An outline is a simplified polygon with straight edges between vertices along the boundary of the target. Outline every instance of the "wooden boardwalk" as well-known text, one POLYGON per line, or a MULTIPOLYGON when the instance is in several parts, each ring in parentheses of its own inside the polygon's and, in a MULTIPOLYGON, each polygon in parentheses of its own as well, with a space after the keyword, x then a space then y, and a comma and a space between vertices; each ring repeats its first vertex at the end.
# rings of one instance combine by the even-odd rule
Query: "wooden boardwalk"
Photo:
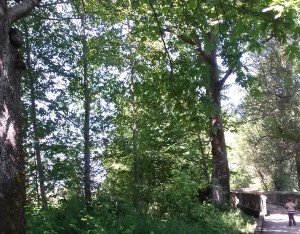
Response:
POLYGON ((280 205, 271 204, 267 204, 268 213, 270 213, 270 215, 266 216, 263 225, 263 234, 300 234, 300 212, 298 211, 295 216, 296 226, 289 226, 288 221, 288 216, 285 212, 285 210, 284 206, 280 205))

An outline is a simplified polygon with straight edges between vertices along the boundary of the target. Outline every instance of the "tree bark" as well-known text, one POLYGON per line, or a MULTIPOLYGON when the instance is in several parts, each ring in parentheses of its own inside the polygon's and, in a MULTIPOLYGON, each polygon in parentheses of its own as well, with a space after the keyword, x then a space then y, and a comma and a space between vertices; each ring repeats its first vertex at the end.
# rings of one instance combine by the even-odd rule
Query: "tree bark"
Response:
MULTIPOLYGON (((210 120, 211 126, 211 141, 213 162, 212 179, 212 189, 213 201, 218 203, 223 202, 229 202, 230 196, 229 198, 230 193, 229 176, 229 171, 225 138, 223 127, 223 123, 221 114, 221 110, 220 91, 216 90, 216 86, 214 85, 210 87, 212 91, 211 96, 213 103, 215 107, 215 113, 211 116, 210 120)), ((217 68, 212 67, 211 77, 211 81, 215 81, 216 72, 217 68)))
POLYGON ((13 22, 28 14, 39 2, 31 0, 27 0, 12 7, 8 8, 6 0, 0 0, 0 64, 0 154, 0 205, 1 209, 0 216, 0 233, 10 234, 11 233, 25 233, 24 209, 25 197, 25 175, 24 170, 25 166, 24 155, 22 151, 21 120, 21 100, 20 96, 21 78, 24 67, 24 62, 20 53, 16 47, 10 42, 9 35, 9 30, 13 22))
POLYGON ((221 91, 226 80, 232 72, 232 68, 228 70, 222 79, 219 74, 219 68, 217 62, 217 49, 216 36, 212 32, 208 32, 207 35, 208 40, 204 42, 208 44, 202 48, 202 44, 203 42, 199 41, 197 37, 193 38, 183 35, 177 35, 179 39, 180 39, 186 43, 196 47, 199 54, 199 59, 209 67, 208 82, 206 86, 206 93, 210 98, 213 106, 214 112, 210 117, 211 132, 210 136, 211 140, 213 162, 212 179, 212 185, 213 201, 217 203, 225 202, 229 202, 230 198, 229 171, 226 146, 221 111, 221 91))
POLYGON ((19 54, 18 49, 11 45, 9 41, 9 26, 5 21, 1 19, 0 32, 0 39, 1 43, 0 52, 0 109, 0 191, 0 205, 1 209, 0 216, 0 233, 24 233, 24 229, 25 225, 24 218, 25 186, 24 161, 24 156, 22 152, 21 125, 21 112, 20 89, 20 83, 22 71, 24 69, 16 67, 19 54))
POLYGON ((208 59, 206 61, 209 67, 209 83, 207 89, 207 93, 210 97, 214 108, 214 113, 210 116, 211 132, 211 141, 213 162, 212 179, 212 198, 214 202, 218 203, 225 202, 229 202, 230 198, 229 170, 226 145, 221 112, 221 91, 224 83, 228 76, 226 73, 224 80, 220 79, 218 66, 216 54, 217 48, 215 40, 215 35, 210 33, 208 34, 212 50, 206 55, 208 59))

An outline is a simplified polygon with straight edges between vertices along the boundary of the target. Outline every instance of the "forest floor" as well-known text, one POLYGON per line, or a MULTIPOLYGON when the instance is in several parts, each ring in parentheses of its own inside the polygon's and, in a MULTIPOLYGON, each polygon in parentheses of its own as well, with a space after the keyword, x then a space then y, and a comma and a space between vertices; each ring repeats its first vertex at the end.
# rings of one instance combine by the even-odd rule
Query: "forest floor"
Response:
POLYGON ((285 212, 285 208, 281 205, 269 204, 267 204, 267 208, 270 213, 270 215, 266 216, 265 219, 263 226, 263 234, 285 234, 283 233, 292 234, 296 233, 299 234, 300 232, 300 217, 299 210, 295 215, 296 226, 289 226, 288 221, 288 216, 285 212))

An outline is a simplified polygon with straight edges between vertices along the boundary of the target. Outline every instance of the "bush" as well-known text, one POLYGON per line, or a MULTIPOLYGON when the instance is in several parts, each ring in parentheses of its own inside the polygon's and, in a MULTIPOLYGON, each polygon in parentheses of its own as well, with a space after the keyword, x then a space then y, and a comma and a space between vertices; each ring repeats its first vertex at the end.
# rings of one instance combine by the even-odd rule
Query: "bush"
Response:
POLYGON ((69 199, 63 200, 56 206, 52 206, 47 210, 38 209, 33 206, 27 207, 26 217, 28 222, 27 229, 27 234, 55 234, 53 233, 75 234, 79 233, 86 234, 143 234, 147 233, 152 234, 161 234, 166 233, 179 234, 200 233, 209 234, 252 233, 255 225, 255 219, 247 217, 236 210, 227 206, 221 210, 208 203, 201 204, 196 202, 184 203, 181 208, 181 203, 176 204, 177 212, 174 207, 168 209, 170 213, 168 215, 148 214, 144 212, 133 210, 126 213, 119 213, 112 210, 111 204, 107 201, 98 202, 94 201, 93 205, 95 211, 89 215, 84 207, 84 203, 79 197, 70 197, 69 199))

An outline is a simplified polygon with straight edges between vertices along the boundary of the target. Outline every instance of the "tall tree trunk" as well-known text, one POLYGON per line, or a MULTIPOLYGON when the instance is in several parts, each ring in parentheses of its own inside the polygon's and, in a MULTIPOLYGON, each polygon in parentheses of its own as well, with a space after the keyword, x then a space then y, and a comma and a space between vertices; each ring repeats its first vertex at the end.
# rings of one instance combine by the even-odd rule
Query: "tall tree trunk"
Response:
POLYGON ((213 162, 212 179, 212 196, 213 201, 218 203, 223 202, 229 202, 230 196, 229 173, 229 168, 228 163, 227 154, 223 124, 221 112, 221 91, 224 83, 228 76, 223 79, 224 80, 220 79, 218 66, 216 54, 217 48, 215 40, 215 35, 211 33, 208 34, 212 48, 209 54, 209 58, 208 63, 210 69, 209 72, 209 85, 207 91, 211 98, 212 103, 214 106, 214 113, 210 116, 211 130, 211 141, 213 162))
POLYGON ((134 202, 135 206, 138 206, 139 198, 139 188, 138 190, 139 182, 139 171, 138 156, 137 143, 138 133, 137 129, 136 112, 135 94, 134 89, 134 72, 131 72, 130 81, 130 85, 131 105, 131 115, 132 141, 132 146, 133 146, 132 150, 134 165, 134 202))
POLYGON ((212 179, 212 183, 213 201, 218 202, 229 202, 230 189, 229 180, 229 171, 225 138, 221 113, 221 109, 220 96, 217 91, 213 91, 212 96, 213 103, 215 106, 215 113, 212 115, 210 120, 211 124, 211 141, 213 162, 212 179))
POLYGON ((91 180, 90 176, 91 170, 90 159, 91 161, 90 146, 90 105, 91 101, 90 96, 91 95, 89 86, 88 67, 88 60, 87 62, 88 51, 87 40, 85 24, 85 16, 82 16, 82 21, 81 19, 83 31, 82 39, 83 51, 83 76, 84 82, 83 80, 84 98, 84 113, 85 111, 84 120, 84 193, 87 204, 91 201, 91 180))
POLYGON ((198 42, 198 38, 190 38, 185 35, 177 35, 181 40, 193 46, 197 46, 197 51, 198 51, 200 60, 206 64, 209 68, 208 81, 206 88, 206 93, 210 98, 213 106, 214 112, 210 117, 211 130, 210 139, 211 137, 212 155, 213 159, 212 184, 213 201, 218 203, 225 202, 229 202, 230 196, 229 173, 229 169, 227 157, 227 153, 221 111, 221 91, 226 80, 232 72, 231 68, 227 71, 224 77, 220 78, 219 69, 217 62, 217 50, 216 35, 209 31, 207 34, 208 39, 207 44, 203 47, 201 43, 198 42))
MULTIPOLYGON (((40 207, 41 203, 40 195, 39 190, 39 178, 37 170, 34 173, 35 186, 36 192, 37 206, 40 207)), ((37 168, 37 164, 36 160, 34 160, 34 164, 35 168, 37 168)))
POLYGON ((15 43, 19 40, 13 40, 13 36, 9 36, 9 32, 13 22, 14 22, 28 14, 39 2, 28 0, 8 8, 6 0, 0 0, 0 65, 0 155, 0 205, 1 209, 0 214, 0 233, 17 233, 15 234, 25 233, 24 211, 25 195, 25 164, 24 155, 22 151, 21 120, 21 101, 20 97, 21 77, 25 66, 22 56, 18 50, 20 43, 15 43))
POLYGON ((177 35, 179 39, 180 39, 186 43, 196 47, 199 54, 200 63, 205 63, 209 67, 208 82, 206 89, 206 93, 210 98, 215 111, 210 118, 211 130, 210 139, 211 137, 212 155, 213 159, 212 182, 213 201, 218 203, 225 202, 229 202, 230 196, 229 173, 229 169, 227 157, 227 153, 221 111, 221 91, 226 80, 232 72, 230 68, 222 78, 219 76, 219 68, 217 62, 217 50, 216 35, 208 31, 207 36, 209 40, 204 43, 208 43, 203 47, 201 42, 199 43, 198 37, 192 38, 185 35, 177 35))
POLYGON ((27 69, 29 80, 30 88, 31 110, 31 120, 33 127, 33 131, 34 147, 37 165, 38 178, 40 194, 41 195, 42 207, 45 209, 49 208, 48 207, 46 195, 45 184, 44 169, 41 158, 41 154, 40 143, 38 133, 37 123, 36 112, 36 107, 35 86, 35 80, 33 76, 32 71, 30 55, 30 46, 28 30, 27 26, 25 26, 25 31, 26 53, 26 57, 27 69))
POLYGON ((300 189, 300 142, 296 142, 294 143, 295 155, 295 160, 297 175, 297 179, 298 189, 300 189))
POLYGON ((21 75, 24 68, 22 65, 18 64, 22 57, 19 53, 18 49, 10 43, 9 36, 9 25, 3 16, 4 2, 0 1, 0 16, 1 20, 0 27, 0 40, 1 44, 0 49, 0 168, 0 233, 24 233, 25 231, 24 215, 25 189, 24 156, 22 152, 21 125, 21 112, 20 85, 21 75))
MULTIPOLYGON (((139 177, 139 167, 138 138, 137 119, 137 115, 135 88, 135 58, 134 53, 136 49, 136 42, 132 42, 133 47, 130 50, 129 58, 130 64, 130 79, 129 83, 130 101, 131 126, 132 142, 132 146, 133 168, 133 177, 134 181, 133 188, 133 201, 135 208, 138 208, 138 206, 140 199, 139 182, 140 184, 139 177)), ((127 26, 129 31, 131 31, 131 27, 130 22, 131 21, 127 20, 127 26)))

